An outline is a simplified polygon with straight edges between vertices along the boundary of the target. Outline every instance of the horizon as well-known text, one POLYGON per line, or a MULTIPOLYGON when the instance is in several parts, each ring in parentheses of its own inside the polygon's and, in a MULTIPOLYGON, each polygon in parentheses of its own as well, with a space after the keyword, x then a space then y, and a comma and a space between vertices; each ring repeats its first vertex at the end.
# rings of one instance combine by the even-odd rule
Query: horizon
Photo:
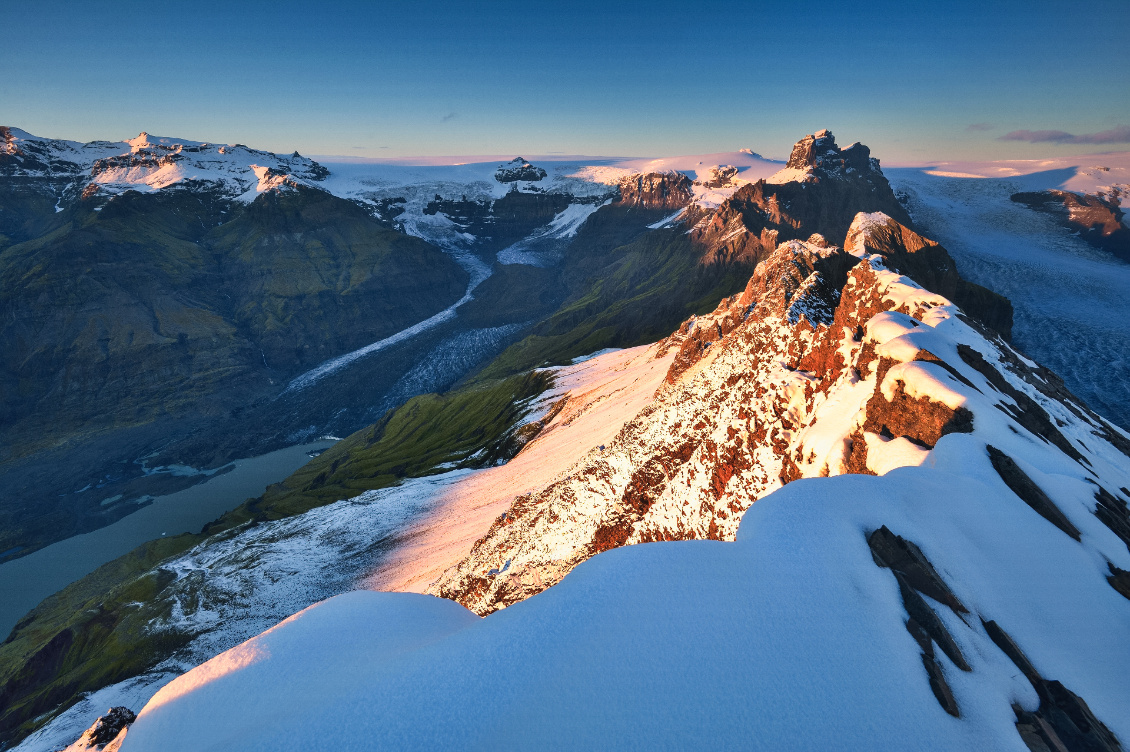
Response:
POLYGON ((151 133, 184 133, 204 141, 246 143, 271 151, 379 159, 494 154, 631 154, 669 156, 750 149, 768 155, 785 155, 798 137, 830 125, 845 143, 860 140, 888 163, 1062 157, 1130 148, 1130 97, 1110 52, 1130 46, 1130 4, 1109 0, 1093 3, 1086 15, 1049 2, 980 4, 964 0, 926 9, 876 1, 857 11, 830 4, 761 3, 753 10, 732 3, 695 11, 670 3, 605 6, 589 1, 547 10, 511 2, 473 5, 440 2, 407 7, 336 1, 310 9, 289 1, 263 10, 204 2, 192 13, 166 12, 149 4, 125 1, 78 9, 56 1, 7 11, 9 34, 0 58, 7 74, 0 83, 0 119, 42 137, 89 141, 127 133, 139 122, 151 133))
MULTIPOLYGON (((551 162, 628 162, 649 159, 658 161, 703 156, 716 156, 750 154, 765 161, 784 163, 788 160, 788 152, 776 155, 763 153, 749 147, 705 153, 653 154, 583 154, 539 153, 521 154, 512 153, 484 154, 408 154, 401 156, 365 156, 346 154, 325 154, 307 153, 301 155, 324 164, 364 164, 427 167, 472 165, 506 161, 519 157, 530 161, 551 162)), ((872 154, 887 168, 912 168, 951 165, 975 165, 1032 163, 1033 167, 1100 157, 1118 157, 1130 155, 1130 148, 1087 152, 1074 152, 1058 155, 1037 157, 925 159, 903 161, 886 159, 871 148, 872 154)), ((124 138, 97 138, 84 141, 66 137, 33 133, 17 125, 0 124, 0 128, 16 129, 36 138, 87 143, 99 142, 124 143, 143 134, 170 143, 199 143, 237 146, 235 141, 206 141, 161 135, 142 129, 137 135, 124 138)), ((262 149, 254 144, 241 144, 250 148, 281 155, 300 150, 281 149, 276 151, 262 149)), ((843 148, 855 142, 841 141, 837 136, 837 141, 843 148)), ((827 128, 834 136, 836 130, 827 128)), ((802 134, 798 139, 812 134, 802 134)), ((859 141, 870 148, 866 142, 859 141)))

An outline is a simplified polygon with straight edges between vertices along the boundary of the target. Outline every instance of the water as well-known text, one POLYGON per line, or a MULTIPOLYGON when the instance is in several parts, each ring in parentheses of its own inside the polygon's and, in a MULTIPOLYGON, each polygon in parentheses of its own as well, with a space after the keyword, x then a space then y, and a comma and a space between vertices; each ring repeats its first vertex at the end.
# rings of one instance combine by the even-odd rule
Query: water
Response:
POLYGON ((235 461, 233 469, 187 489, 157 498, 147 506, 111 525, 52 544, 29 555, 0 565, 0 635, 6 636, 18 620, 41 601, 104 564, 153 539, 188 532, 198 532, 206 524, 250 498, 262 494, 267 485, 282 480, 310 460, 309 452, 332 447, 333 441, 321 441, 282 449, 261 456, 235 461))

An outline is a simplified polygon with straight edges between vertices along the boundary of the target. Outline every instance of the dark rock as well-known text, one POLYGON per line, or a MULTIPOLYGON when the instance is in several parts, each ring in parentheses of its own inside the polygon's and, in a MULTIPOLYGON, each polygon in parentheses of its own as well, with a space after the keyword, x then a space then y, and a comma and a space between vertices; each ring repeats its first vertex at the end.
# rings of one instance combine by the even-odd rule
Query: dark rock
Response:
POLYGON ((1088 194, 1056 190, 1016 193, 1011 196, 1012 201, 1024 204, 1033 209, 1050 214, 1056 218, 1062 226, 1079 233, 1085 241, 1098 248, 1111 253, 1125 261, 1130 261, 1130 229, 1123 223, 1124 213, 1119 204, 1118 195, 1088 194))
POLYGON ((1013 400, 1015 404, 998 403, 997 407, 1017 421, 1020 425, 1049 443, 1055 445, 1075 461, 1084 461, 1084 457, 1073 444, 1068 441, 1053 423, 1047 412, 1036 402, 1027 395, 1009 384, 1002 374, 988 362, 980 352, 964 344, 958 344, 958 353, 964 362, 986 378, 995 389, 1013 400))
POLYGON ((689 204, 693 196, 692 182, 685 174, 676 172, 652 173, 635 175, 622 179, 619 184, 620 198, 617 203, 621 205, 668 211, 684 208, 689 204))
POLYGON ((1107 578, 1108 583, 1119 593, 1130 600, 1130 571, 1123 570, 1108 562, 1108 568, 1111 573, 1107 578))
POLYGON ((107 713, 99 718, 83 735, 80 739, 80 743, 84 743, 90 748, 101 749, 116 738, 121 732, 136 720, 136 714, 126 707, 118 706, 109 709, 107 713))
POLYGON ((1130 511, 1125 501, 1115 496, 1104 488, 1098 485, 1098 489, 1095 493, 1096 505, 1094 512, 1096 516, 1101 521, 1130 548, 1130 511))
POLYGON ((1039 696, 1040 704, 1034 713, 1013 705, 1017 718, 1017 731, 1031 750, 1062 750, 1066 752, 1119 752, 1121 747, 1117 739, 1102 722, 1097 719, 1083 699, 1066 688, 1061 682, 1044 678, 1007 633, 995 621, 981 621, 987 634, 1021 671, 1033 686, 1039 696))
POLYGON ((905 623, 906 629, 920 646, 924 665, 931 689, 942 708, 953 717, 960 717, 960 710, 934 652, 934 643, 963 671, 971 670, 955 641, 937 615, 919 593, 923 593, 948 606, 957 614, 968 613, 966 609, 952 593, 931 564, 915 544, 891 532, 887 527, 883 526, 868 536, 868 544, 875 562, 878 566, 891 569, 898 583, 901 596, 909 617, 905 623))
POLYGON ((1036 512, 1077 541, 1081 539, 1080 532, 1047 495, 1016 463, 1012 458, 992 445, 986 445, 992 465, 1007 486, 1036 512))
POLYGON ((926 557, 914 543, 894 534, 885 525, 869 535, 868 543, 877 564, 901 574, 912 588, 946 605, 959 614, 969 611, 953 594, 926 557))
POLYGON ((511 183, 519 181, 527 181, 534 182, 539 181, 547 177, 546 171, 542 168, 534 166, 520 157, 517 157, 510 162, 499 166, 495 174, 495 179, 501 183, 511 183))

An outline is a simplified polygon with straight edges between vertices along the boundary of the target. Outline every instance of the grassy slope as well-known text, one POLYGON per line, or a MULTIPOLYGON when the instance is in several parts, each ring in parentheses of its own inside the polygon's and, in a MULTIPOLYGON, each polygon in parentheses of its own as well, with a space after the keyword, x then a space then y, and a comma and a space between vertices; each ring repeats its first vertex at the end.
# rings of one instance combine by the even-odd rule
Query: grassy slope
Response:
POLYGON ((450 256, 420 240, 386 229, 353 203, 313 190, 263 195, 246 208, 201 191, 175 190, 156 194, 125 193, 95 211, 92 202, 80 202, 56 216, 57 227, 43 236, 0 249, 0 479, 8 488, 0 507, 0 550, 37 547, 113 521, 113 511, 69 492, 130 462, 137 454, 112 457, 99 466, 76 457, 44 481, 15 467, 20 460, 57 447, 82 447, 108 436, 140 435, 158 420, 216 420, 275 390, 274 384, 327 359, 382 338, 431 315, 457 300, 465 290, 467 275, 450 256))

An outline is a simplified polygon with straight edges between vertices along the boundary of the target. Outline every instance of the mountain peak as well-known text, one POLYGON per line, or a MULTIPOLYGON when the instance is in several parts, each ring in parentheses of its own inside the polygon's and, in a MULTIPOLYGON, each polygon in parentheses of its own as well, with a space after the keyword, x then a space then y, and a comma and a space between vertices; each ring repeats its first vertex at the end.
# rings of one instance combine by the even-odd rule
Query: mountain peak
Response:
POLYGON ((521 157, 516 157, 510 161, 499 166, 495 174, 495 179, 501 183, 511 183, 519 181, 527 181, 534 182, 539 181, 547 177, 547 172, 542 168, 534 166, 521 157))

